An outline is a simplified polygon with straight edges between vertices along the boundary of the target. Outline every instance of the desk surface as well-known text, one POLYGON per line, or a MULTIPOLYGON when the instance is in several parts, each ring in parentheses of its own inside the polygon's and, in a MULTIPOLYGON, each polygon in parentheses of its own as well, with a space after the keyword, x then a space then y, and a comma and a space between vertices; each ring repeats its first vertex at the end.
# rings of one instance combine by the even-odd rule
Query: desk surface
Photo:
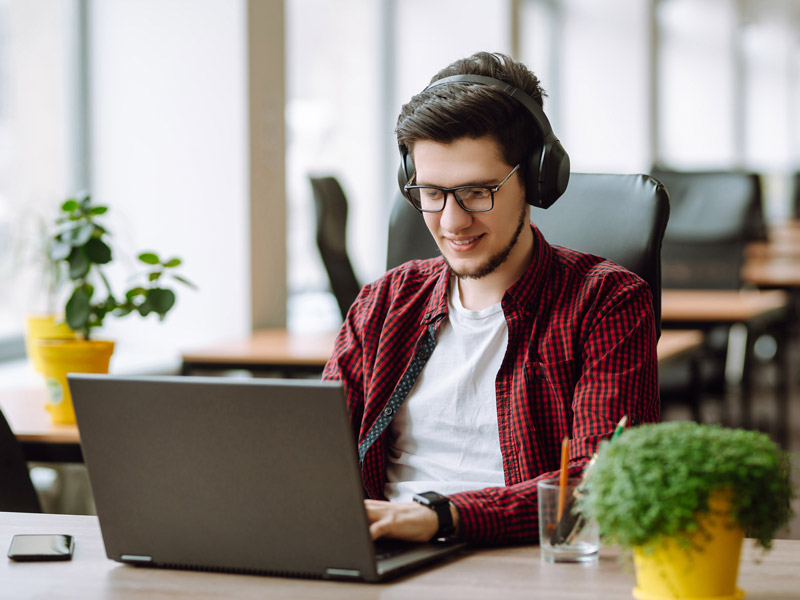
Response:
MULTIPOLYGON (((5 552, 13 535, 20 533, 66 533, 75 535, 75 553, 72 561, 60 563, 15 563, 4 559, 0 567, 0 596, 22 600, 33 598, 94 600, 112 598, 119 600, 146 598, 234 598, 375 599, 436 598, 447 599, 526 598, 570 599, 631 598, 633 580, 612 549, 602 549, 600 561, 596 565, 552 564, 541 561, 539 547, 533 546, 469 550, 447 562, 386 584, 363 584, 140 568, 122 565, 106 558, 96 517, 0 513, 0 547, 5 552)), ((754 559, 762 557, 749 540, 745 542, 738 585, 746 591, 748 600, 798 598, 797 572, 800 567, 800 541, 776 540, 774 549, 756 564, 754 559)))
MULTIPOLYGON (((44 407, 46 395, 43 384, 41 388, 0 388, 0 406, 12 430, 23 444, 73 444, 77 446, 80 442, 77 425, 54 425, 44 407)), ((222 356, 238 364, 257 361, 269 361, 275 358, 275 347, 271 343, 275 338, 270 330, 266 335, 258 331, 251 340, 243 340, 222 346, 224 351, 191 354, 194 360, 199 360, 201 356, 211 356, 217 362, 222 356)), ((677 359, 699 348, 702 343, 702 333, 696 331, 664 330, 658 344, 659 363, 677 359)), ((302 337, 301 341, 295 344, 284 334, 282 344, 303 350, 304 360, 318 362, 310 364, 324 365, 330 354, 334 340, 333 334, 318 336, 316 345, 308 347, 311 337, 302 337)))
POLYGON ((789 307, 789 297, 786 292, 779 290, 760 291, 756 290, 686 290, 664 289, 662 293, 662 322, 666 325, 673 323, 719 323, 751 322, 755 320, 775 318, 785 313, 789 307))
POLYGON ((741 270, 742 280, 746 283, 757 287, 768 288, 782 288, 787 289, 800 288, 800 244, 798 244, 798 256, 782 256, 752 257, 747 259, 744 263, 741 270))
POLYGON ((324 366, 330 356, 335 340, 337 332, 313 334, 304 334, 290 333, 284 329, 266 329, 256 331, 249 337, 210 347, 183 352, 182 359, 184 364, 189 363, 200 365, 210 363, 216 364, 324 366))

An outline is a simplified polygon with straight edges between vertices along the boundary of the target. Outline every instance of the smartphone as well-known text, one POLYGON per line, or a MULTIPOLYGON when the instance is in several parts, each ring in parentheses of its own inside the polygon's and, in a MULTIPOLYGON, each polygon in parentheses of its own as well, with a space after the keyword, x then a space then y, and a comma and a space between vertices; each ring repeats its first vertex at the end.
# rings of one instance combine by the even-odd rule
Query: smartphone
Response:
POLYGON ((74 547, 74 536, 61 534, 20 534, 14 536, 7 556, 13 561, 65 561, 71 559, 74 547))

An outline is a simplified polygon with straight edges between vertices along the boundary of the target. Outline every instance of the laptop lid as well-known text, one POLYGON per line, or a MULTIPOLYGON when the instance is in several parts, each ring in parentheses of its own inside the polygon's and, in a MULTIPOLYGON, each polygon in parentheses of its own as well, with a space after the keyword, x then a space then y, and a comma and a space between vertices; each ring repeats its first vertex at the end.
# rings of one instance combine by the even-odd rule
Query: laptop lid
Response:
MULTIPOLYGON (((341 383, 306 380, 241 379, 210 377, 122 377, 106 375, 70 374, 69 383, 107 557, 118 561, 153 566, 214 569, 299 576, 378 580, 408 566, 403 558, 392 558, 392 569, 377 564, 363 505, 363 490, 352 433, 341 383)), ((411 562, 425 562, 450 549, 427 544, 411 562)))

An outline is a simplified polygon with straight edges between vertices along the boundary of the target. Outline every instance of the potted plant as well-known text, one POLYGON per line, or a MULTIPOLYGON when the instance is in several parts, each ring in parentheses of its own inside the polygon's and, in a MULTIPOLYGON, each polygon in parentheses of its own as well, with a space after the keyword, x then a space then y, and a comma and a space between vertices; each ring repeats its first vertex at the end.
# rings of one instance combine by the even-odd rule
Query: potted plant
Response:
POLYGON ((94 331, 102 327, 106 317, 110 315, 121 317, 134 314, 145 317, 153 313, 163 320, 176 302, 176 294, 168 285, 169 279, 194 288, 192 283, 173 271, 183 262, 178 258, 162 259, 154 252, 141 252, 137 258, 144 267, 139 281, 119 296, 115 294, 104 269, 112 263, 113 253, 110 243, 110 232, 100 221, 108 210, 107 206, 94 204, 89 194, 82 194, 64 202, 48 242, 50 259, 55 266, 59 285, 67 287, 64 314, 66 323, 76 335, 76 339, 36 341, 48 387, 48 407, 55 422, 73 424, 75 419, 66 379, 66 372, 107 372, 114 345, 112 341, 94 339, 94 331))
POLYGON ((633 596, 644 599, 691 598, 740 598, 743 594, 736 586, 740 550, 744 536, 753 537, 762 548, 769 549, 774 535, 792 516, 790 504, 793 492, 789 476, 790 458, 765 435, 758 432, 690 422, 671 422, 637 427, 626 431, 617 439, 602 444, 594 461, 585 473, 583 491, 578 503, 580 510, 597 521, 603 540, 633 551, 637 585, 633 596))

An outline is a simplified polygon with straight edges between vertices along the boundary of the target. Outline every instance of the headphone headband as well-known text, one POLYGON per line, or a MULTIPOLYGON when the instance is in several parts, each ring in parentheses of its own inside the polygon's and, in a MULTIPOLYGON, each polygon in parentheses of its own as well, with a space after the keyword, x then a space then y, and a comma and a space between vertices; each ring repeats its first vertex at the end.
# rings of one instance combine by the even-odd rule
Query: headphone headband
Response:
MULTIPOLYGON (((541 147, 534 150, 524 163, 525 167, 525 180, 526 200, 529 204, 542 208, 548 208, 563 194, 568 184, 570 169, 569 157, 553 131, 551 125, 542 108, 532 97, 519 88, 497 79, 481 75, 461 74, 443 78, 430 84, 423 91, 442 85, 453 83, 463 83, 483 85, 500 91, 515 99, 523 105, 534 120, 542 138, 541 147)), ((407 147, 400 143, 401 163, 398 173, 398 181, 401 191, 408 201, 413 203, 405 191, 405 186, 411 179, 416 171, 407 147)))
POLYGON ((463 74, 461 75, 455 75, 443 78, 432 83, 422 91, 425 91, 437 86, 452 83, 471 83, 483 85, 500 91, 515 99, 525 106, 536 122, 539 129, 542 133, 544 140, 555 136, 552 127, 541 106, 532 97, 522 90, 500 80, 486 76, 463 74))

